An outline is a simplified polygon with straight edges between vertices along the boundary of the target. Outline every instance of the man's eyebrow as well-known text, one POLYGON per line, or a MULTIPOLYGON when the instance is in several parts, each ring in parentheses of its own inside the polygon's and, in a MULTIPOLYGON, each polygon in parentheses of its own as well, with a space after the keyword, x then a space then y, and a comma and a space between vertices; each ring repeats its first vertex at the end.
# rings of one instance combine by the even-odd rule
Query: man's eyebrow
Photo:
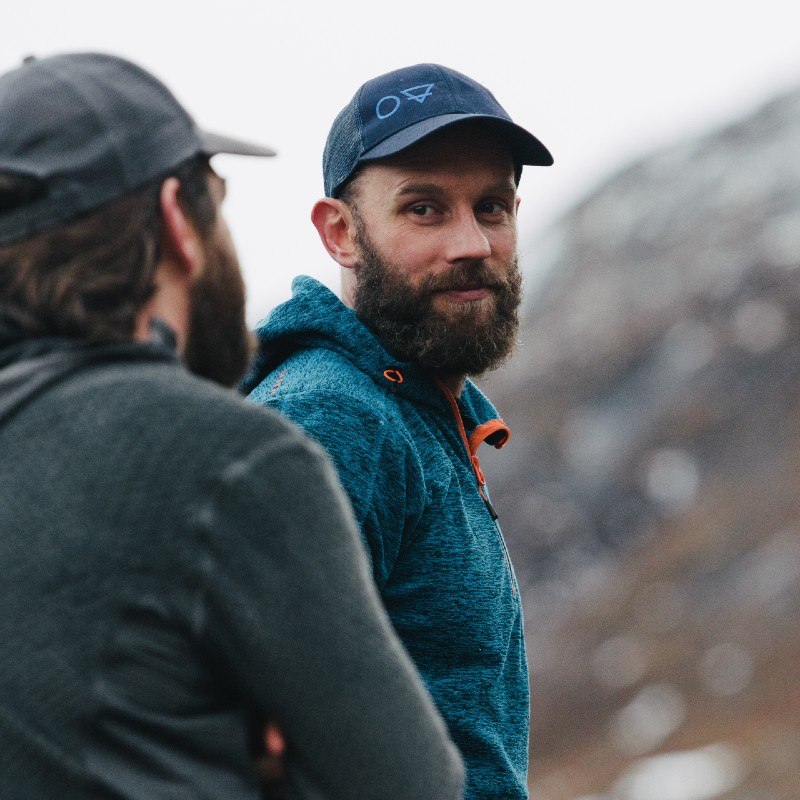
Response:
POLYGON ((401 197, 409 195, 432 195, 444 193, 442 187, 432 183, 409 183, 399 188, 395 195, 401 197))
MULTIPOLYGON (((434 183, 415 183, 406 184, 400 187, 395 194, 396 197, 404 197, 410 195, 439 195, 445 193, 445 190, 440 186, 434 183)), ((485 188, 482 194, 516 194, 516 185, 511 177, 506 181, 499 181, 485 188)))
POLYGON ((517 187, 513 178, 509 176, 509 179, 497 182, 486 188, 484 192, 486 194, 503 194, 508 193, 516 195, 517 187))

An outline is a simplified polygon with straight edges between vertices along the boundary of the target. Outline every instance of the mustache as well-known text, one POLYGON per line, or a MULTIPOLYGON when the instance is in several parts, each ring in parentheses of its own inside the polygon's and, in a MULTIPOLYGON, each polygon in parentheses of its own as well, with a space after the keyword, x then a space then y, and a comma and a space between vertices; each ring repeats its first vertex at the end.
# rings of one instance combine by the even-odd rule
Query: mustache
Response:
POLYGON ((421 283, 418 290, 420 294, 428 295, 443 291, 466 291, 484 288, 496 290, 501 289, 509 283, 508 277, 501 271, 491 268, 482 259, 460 264, 450 268, 446 272, 433 276, 427 276, 421 283))

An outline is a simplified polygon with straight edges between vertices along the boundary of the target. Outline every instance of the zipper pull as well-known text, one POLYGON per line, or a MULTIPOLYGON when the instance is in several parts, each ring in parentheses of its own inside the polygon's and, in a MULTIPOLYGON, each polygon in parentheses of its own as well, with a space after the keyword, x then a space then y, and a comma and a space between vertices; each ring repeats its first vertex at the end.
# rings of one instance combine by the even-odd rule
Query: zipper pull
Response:
POLYGON ((484 502, 488 510, 493 521, 497 521, 499 517, 492 504, 487 494, 485 493, 483 485, 479 486, 479 491, 484 502))

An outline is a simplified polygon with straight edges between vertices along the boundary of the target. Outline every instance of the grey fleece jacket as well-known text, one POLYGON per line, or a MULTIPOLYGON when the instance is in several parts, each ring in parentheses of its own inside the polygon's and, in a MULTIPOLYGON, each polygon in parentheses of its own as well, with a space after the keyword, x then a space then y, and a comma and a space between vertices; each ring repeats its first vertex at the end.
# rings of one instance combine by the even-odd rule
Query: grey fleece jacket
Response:
POLYGON ((188 373, 168 350, 153 345, 93 348, 64 340, 27 341, 0 329, 0 685, 0 795, 4 800, 121 798, 254 800, 258 795, 248 748, 248 733, 269 718, 280 723, 287 740, 293 797, 414 800, 458 798, 464 771, 446 730, 381 608, 350 511, 325 457, 292 424, 188 373))

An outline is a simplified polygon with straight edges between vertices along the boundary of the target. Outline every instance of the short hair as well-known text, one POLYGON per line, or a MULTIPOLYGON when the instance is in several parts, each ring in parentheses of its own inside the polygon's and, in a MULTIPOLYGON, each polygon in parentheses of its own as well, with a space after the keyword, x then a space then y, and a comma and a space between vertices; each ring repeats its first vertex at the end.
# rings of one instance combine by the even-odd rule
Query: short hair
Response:
MULTIPOLYGON (((0 316, 31 336, 68 336, 95 342, 122 342, 132 340, 138 312, 154 294, 161 230, 159 195, 162 182, 172 174, 180 180, 179 199, 185 212, 203 237, 210 235, 216 216, 216 208, 208 186, 208 158, 198 155, 134 191, 76 219, 21 240, 0 246, 0 316)), ((10 174, 0 174, 0 212, 21 206, 39 196, 41 189, 35 180, 10 174)))
POLYGON ((363 168, 360 164, 342 185, 337 192, 337 198, 351 208, 357 208, 357 200, 359 192, 358 188, 359 178, 363 168))

